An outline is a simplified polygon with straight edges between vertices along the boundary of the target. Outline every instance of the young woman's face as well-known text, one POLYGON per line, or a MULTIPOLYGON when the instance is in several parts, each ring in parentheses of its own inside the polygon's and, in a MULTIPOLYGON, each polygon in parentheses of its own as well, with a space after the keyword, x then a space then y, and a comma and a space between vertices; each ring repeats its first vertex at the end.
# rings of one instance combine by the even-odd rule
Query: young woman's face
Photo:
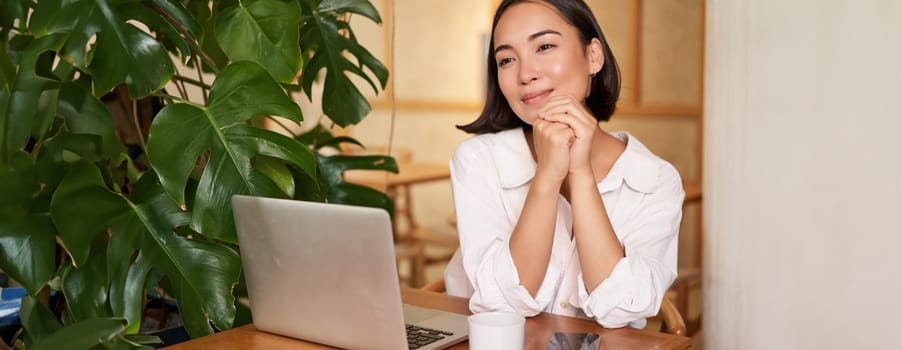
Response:
POLYGON ((600 42, 593 40, 588 49, 582 45, 577 28, 568 23, 553 6, 541 2, 527 2, 512 6, 503 13, 495 28, 494 35, 494 43, 495 63, 498 69, 497 79, 502 93, 516 115, 526 123, 532 124, 538 112, 552 96, 571 96, 579 100, 584 100, 589 91, 591 75, 600 70, 603 63, 600 42))

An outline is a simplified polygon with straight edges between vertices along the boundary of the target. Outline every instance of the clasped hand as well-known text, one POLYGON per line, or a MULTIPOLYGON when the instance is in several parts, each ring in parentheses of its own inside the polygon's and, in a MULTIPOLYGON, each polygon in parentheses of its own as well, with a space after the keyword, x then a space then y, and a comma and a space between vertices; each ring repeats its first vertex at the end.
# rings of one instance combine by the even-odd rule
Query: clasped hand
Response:
POLYGON ((537 161, 537 177, 562 182, 571 174, 582 173, 592 174, 591 159, 592 138, 598 127, 595 119, 582 103, 569 96, 557 96, 549 100, 539 112, 533 123, 533 139, 537 161))

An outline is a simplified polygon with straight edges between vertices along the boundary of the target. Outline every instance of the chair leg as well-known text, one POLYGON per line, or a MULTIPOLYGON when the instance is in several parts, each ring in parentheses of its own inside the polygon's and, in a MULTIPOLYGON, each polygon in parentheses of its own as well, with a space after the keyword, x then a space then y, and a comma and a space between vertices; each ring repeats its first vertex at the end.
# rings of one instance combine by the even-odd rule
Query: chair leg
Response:
POLYGON ((413 243, 415 252, 411 258, 411 267, 410 286, 413 288, 419 288, 425 284, 425 271, 426 259, 424 253, 424 247, 423 243, 418 241, 418 242, 413 243))

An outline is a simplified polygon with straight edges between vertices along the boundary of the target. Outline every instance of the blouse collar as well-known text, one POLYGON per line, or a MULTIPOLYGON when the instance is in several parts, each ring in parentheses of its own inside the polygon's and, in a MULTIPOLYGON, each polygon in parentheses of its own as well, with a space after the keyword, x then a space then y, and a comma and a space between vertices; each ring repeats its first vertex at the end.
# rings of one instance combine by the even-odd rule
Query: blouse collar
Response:
MULTIPOLYGON (((649 151, 645 146, 629 133, 624 131, 610 133, 615 137, 626 143, 626 147, 623 153, 618 157, 609 173, 599 184, 601 193, 618 188, 623 181, 632 189, 644 193, 654 192, 659 174, 660 159, 649 151)), ((533 159, 525 137, 524 128, 516 128, 497 132, 498 142, 493 150, 495 159, 498 165, 499 178, 502 188, 509 189, 521 186, 531 181, 535 175, 537 165, 533 159)))

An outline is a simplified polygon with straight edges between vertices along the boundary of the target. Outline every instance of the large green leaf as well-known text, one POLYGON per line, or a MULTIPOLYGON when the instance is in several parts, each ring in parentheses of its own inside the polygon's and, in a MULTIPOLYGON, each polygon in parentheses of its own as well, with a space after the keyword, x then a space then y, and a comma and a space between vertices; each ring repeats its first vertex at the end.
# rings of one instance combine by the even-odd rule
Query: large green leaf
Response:
POLYGON ((25 152, 20 151, 13 153, 9 165, 0 165, 0 195, 3 199, 0 203, 0 214, 12 216, 22 216, 29 212, 32 205, 31 201, 34 193, 40 191, 40 185, 37 179, 37 170, 32 159, 25 152))
MULTIPOLYGON (((392 201, 386 194, 368 187, 346 182, 343 176, 344 172, 350 170, 378 170, 398 172, 397 164, 392 157, 384 156, 350 156, 346 155, 324 156, 317 153, 317 173, 315 177, 302 173, 294 172, 298 184, 296 198, 301 199, 382 208, 390 214, 394 213, 392 201)), ((297 140, 317 150, 327 147, 333 147, 338 149, 341 143, 350 143, 362 147, 359 141, 349 137, 334 137, 330 131, 320 124, 303 134, 296 136, 297 140)))
POLYGON ((39 58, 46 52, 58 48, 64 38, 58 35, 53 35, 40 38, 30 41, 22 51, 17 53, 18 60, 13 62, 17 67, 17 73, 9 90, 1 89, 3 96, 0 96, 0 123, 0 164, 7 164, 12 153, 20 149, 31 134, 37 120, 45 119, 47 111, 34 107, 47 104, 45 96, 45 102, 41 102, 42 96, 58 87, 58 82, 39 75, 37 65, 39 58))
POLYGON ((106 246, 102 244, 95 244, 92 252, 85 264, 76 269, 70 265, 64 267, 61 280, 61 290, 67 301, 66 311, 70 313, 74 320, 83 320, 100 317, 112 317, 108 304, 108 289, 109 281, 107 271, 106 246))
POLYGON ((54 259, 55 255, 55 230, 48 216, 29 215, 25 216, 11 216, 4 214, 0 214, 0 268, 25 287, 29 294, 35 295, 52 277, 55 269, 54 259))
POLYGON ((108 109, 96 98, 87 91, 74 83, 65 83, 60 87, 59 109, 59 115, 65 118, 70 131, 77 134, 91 134, 101 136, 102 155, 111 158, 123 151, 124 147, 117 137, 113 123, 113 118, 108 109))
POLYGON ((29 294, 36 295, 52 276, 56 268, 54 263, 56 231, 47 213, 40 213, 33 196, 42 189, 37 181, 33 161, 24 153, 18 152, 13 155, 10 167, 0 165, 0 195, 3 199, 0 203, 0 269, 24 286, 29 294))
MULTIPOLYGON (((184 7, 176 0, 149 0, 138 4, 134 1, 109 1, 118 12, 122 5, 128 6, 121 13, 122 20, 136 20, 145 25, 155 33, 163 44, 176 48, 183 58, 191 53, 189 40, 203 40, 203 31, 199 24, 184 7), (183 31, 189 34, 190 38, 184 38, 183 31)), ((56 21, 61 9, 71 4, 82 0, 42 0, 37 2, 29 23, 30 31, 40 36, 48 33, 56 21)))
POLYGON ((231 290, 238 281, 241 265, 239 255, 229 248, 215 243, 171 235, 161 236, 160 247, 165 249, 154 250, 145 248, 143 252, 149 252, 155 266, 161 266, 169 279, 171 288, 170 293, 176 297, 181 315, 187 331, 193 338, 211 334, 210 321, 219 329, 227 329, 231 327, 236 311, 231 290))
POLYGON ((116 318, 93 318, 87 320, 81 321, 63 328, 49 335, 34 347, 29 347, 30 350, 85 349, 90 349, 98 345, 108 342, 122 335, 125 329, 125 320, 116 318))
MULTIPOLYGON (((113 316, 125 318, 128 322, 127 334, 134 334, 139 331, 142 319, 143 299, 144 287, 152 267, 151 263, 145 254, 138 253, 141 243, 143 224, 138 216, 132 216, 127 220, 111 228, 111 235, 107 248, 107 269, 110 281, 109 296, 110 305, 113 316)), ((142 197, 140 193, 132 196, 132 200, 142 197)))
POLYGON ((378 92, 377 86, 362 68, 367 67, 377 78, 383 90, 388 80, 388 69, 356 41, 342 35, 339 30, 347 31, 352 39, 353 35, 350 27, 338 19, 342 11, 362 14, 378 22, 375 8, 367 1, 338 1, 300 0, 303 4, 300 33, 303 40, 300 44, 304 51, 315 51, 313 57, 306 63, 301 76, 301 84, 310 99, 314 80, 318 77, 321 70, 326 70, 322 103, 323 112, 337 124, 344 127, 359 122, 370 112, 371 108, 365 97, 359 92, 346 73, 352 73, 363 78, 378 92), (353 55, 357 64, 351 61, 345 54, 353 55))
POLYGON ((345 171, 354 169, 367 170, 382 170, 397 173, 398 168, 394 158, 387 156, 353 156, 337 155, 327 157, 321 156, 317 157, 321 178, 328 184, 327 201, 335 203, 383 208, 389 213, 394 213, 392 200, 383 193, 368 187, 350 183, 344 181, 343 175, 345 171))
MULTIPOLYGON (((127 334, 121 338, 128 341, 133 344, 148 345, 159 345, 163 344, 162 340, 156 336, 152 336, 136 334, 127 334)), ((153 347, 147 348, 152 349, 153 347)))
POLYGON ((33 6, 32 1, 26 0, 3 0, 0 4, 0 33, 2 38, 6 39, 9 31, 13 28, 14 23, 17 19, 19 22, 18 26, 24 29, 28 11, 33 6))
POLYGON ((315 173, 315 162, 311 150, 296 141, 271 131, 255 128, 244 124, 251 118, 262 115, 278 115, 297 121, 301 120, 300 110, 263 68, 253 62, 245 61, 230 65, 221 72, 210 91, 208 107, 185 104, 168 105, 156 117, 151 127, 148 143, 148 157, 158 173, 164 189, 180 203, 185 204, 186 185, 198 159, 206 155, 203 174, 193 195, 191 228, 206 235, 237 244, 230 201, 233 194, 249 194, 276 197, 290 197, 294 194, 283 192, 278 184, 252 166, 253 157, 261 155, 279 159, 310 174, 315 173))
POLYGON ((98 169, 93 165, 82 160, 74 166, 65 177, 55 192, 51 204, 51 215, 59 230, 59 235, 76 267, 84 265, 90 254, 90 248, 97 236, 121 220, 125 219, 134 213, 127 200, 120 194, 112 192, 105 186, 98 169), (89 207, 81 203, 92 203, 89 207))
POLYGON ((49 33, 50 26, 55 17, 59 14, 59 10, 69 5, 69 4, 82 0, 42 0, 35 3, 34 11, 32 13, 28 22, 28 28, 30 32, 37 36, 43 36, 49 33))
POLYGON ((164 46, 144 31, 127 22, 130 17, 129 11, 135 12, 136 1, 124 0, 82 0, 69 3, 52 15, 41 15, 50 17, 47 32, 67 34, 67 41, 58 53, 77 67, 91 74, 94 85, 94 94, 100 96, 110 91, 117 85, 125 83, 132 98, 140 98, 160 89, 168 82, 174 72, 171 60, 164 46), (92 39, 96 39, 93 45, 87 45, 92 39), (88 47, 93 48, 86 53, 88 47))
MULTIPOLYGON (((55 88, 43 91, 40 95, 36 106, 34 106, 36 112, 31 131, 31 135, 34 139, 39 140, 44 139, 50 132, 51 127, 56 117, 59 97, 59 89, 55 88)), ((51 56, 48 52, 48 58, 51 56)))
POLYGON ((57 135, 48 139, 42 144, 36 163, 36 177, 43 187, 40 196, 36 198, 36 205, 40 205, 42 209, 37 209, 33 211, 49 213, 51 198, 59 184, 68 172, 72 164, 83 159, 98 162, 102 161, 101 152, 101 146, 102 140, 101 136, 90 134, 78 134, 62 131, 57 135))
MULTIPOLYGON (((240 272, 240 258, 235 251, 225 246, 210 242, 186 238, 171 234, 172 228, 187 225, 188 217, 169 196, 164 193, 154 173, 148 173, 140 180, 131 196, 132 201, 139 204, 137 208, 138 218, 143 225, 149 228, 149 234, 141 235, 141 254, 146 256, 151 265, 162 270, 172 284, 179 285, 178 289, 170 292, 178 301, 185 326, 192 338, 212 333, 210 321, 219 329, 226 329, 230 327, 235 315, 234 299, 230 289, 237 283, 240 272), (184 314, 193 315, 192 319, 184 314)), ((141 255, 134 264, 141 263, 141 255)))
MULTIPOLYGON (((75 164, 59 187, 52 203, 51 212, 68 248, 74 245, 86 246, 92 243, 88 239, 98 227, 115 228, 116 241, 111 238, 110 248, 118 251, 107 253, 107 258, 121 259, 131 251, 137 251, 148 260, 150 265, 159 268, 176 287, 173 294, 179 302, 181 313, 193 316, 185 318, 186 327, 194 337, 211 333, 210 320, 220 329, 229 328, 235 316, 234 298, 231 293, 232 286, 237 283, 240 270, 240 261, 236 252, 220 244, 181 237, 174 234, 175 228, 188 223, 187 214, 162 190, 153 173, 147 173, 138 182, 129 198, 108 190, 96 166, 85 160, 75 164), (90 207, 82 204, 86 202, 93 203, 90 207)), ((111 269, 111 290, 132 300, 113 303, 114 313, 134 318, 134 306, 140 303, 140 293, 133 292, 147 279, 147 263, 139 256, 125 274, 126 268, 108 260, 106 267, 111 269), (127 281, 120 280, 124 273, 127 281)), ((81 261, 78 268, 86 268, 91 262, 81 261)), ((83 297, 76 295, 66 295, 67 299, 83 297)))
POLYGON ((159 343, 159 339, 155 337, 143 336, 129 336, 122 334, 124 327, 123 320, 112 318, 97 318, 87 320, 63 327, 56 318, 36 297, 26 296, 22 301, 22 307, 19 312, 25 332, 23 338, 27 349, 90 349, 99 344, 103 344, 108 347, 118 349, 128 349, 149 348, 140 346, 139 343, 150 344, 159 343), (125 346, 116 346, 120 344, 125 346))
MULTIPOLYGON (((7 49, 4 45, 0 45, 0 92, 4 92, 7 97, 13 85, 15 79, 16 69, 13 65, 7 49)), ((5 108, 1 109, 5 111, 5 108)))
POLYGON ((36 298, 32 296, 27 296, 22 299, 21 309, 19 313, 22 325, 25 331, 24 335, 24 339, 28 349, 32 349, 34 345, 39 343, 62 327, 54 315, 36 298))
POLYGON ((137 259, 130 265, 126 275, 113 280, 113 282, 122 282, 124 283, 111 285, 110 290, 110 303, 114 316, 125 318, 128 322, 129 326, 127 330, 128 334, 137 334, 140 330, 142 319, 144 284, 152 267, 150 263, 143 255, 139 255, 137 259))
POLYGON ((204 34, 201 25, 178 0, 149 0, 144 3, 150 7, 135 6, 126 15, 143 23, 157 32, 157 38, 167 45, 176 47, 185 62, 192 53, 191 46, 188 41, 202 42, 204 34), (184 37, 186 32, 189 38, 184 37))
MULTIPOLYGON (((212 10, 210 6, 210 0, 188 0, 186 6, 188 10, 196 20, 202 24, 205 35, 201 40, 200 45, 201 49, 212 62, 215 67, 210 66, 211 62, 203 61, 202 67, 205 72, 218 72, 219 68, 227 66, 228 58, 222 50, 216 39, 215 30, 215 18, 214 13, 220 13, 222 7, 229 7, 237 0, 213 2, 212 10)), ((193 62, 188 63, 193 66, 193 62)))
POLYGON ((281 160, 265 156, 257 156, 252 161, 252 166, 276 184, 283 193, 290 195, 296 193, 295 181, 290 168, 281 160))
POLYGON ((347 13, 352 13, 364 16, 376 23, 381 25, 381 18, 376 9, 369 0, 322 0, 317 7, 317 11, 321 13, 334 13, 338 14, 347 13))
POLYGON ((300 9, 296 0, 244 0, 236 3, 234 7, 226 8, 216 21, 216 37, 220 46, 228 57, 233 61, 247 60, 256 62, 261 65, 280 82, 292 82, 301 67, 301 51, 298 45, 298 24, 300 9))

